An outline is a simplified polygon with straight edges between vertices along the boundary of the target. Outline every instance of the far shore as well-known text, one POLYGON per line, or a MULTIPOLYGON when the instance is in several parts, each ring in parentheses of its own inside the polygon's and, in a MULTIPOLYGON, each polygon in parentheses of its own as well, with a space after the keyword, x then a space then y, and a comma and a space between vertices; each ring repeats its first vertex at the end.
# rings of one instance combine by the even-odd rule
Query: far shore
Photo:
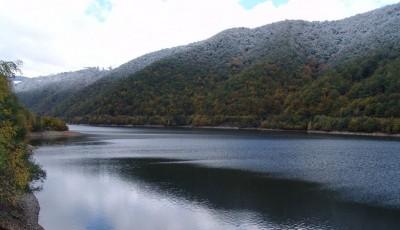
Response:
POLYGON ((311 130, 307 130, 307 133, 312 134, 320 134, 339 135, 358 136, 362 136, 381 137, 391 137, 400 138, 400 134, 393 134, 378 132, 369 133, 363 132, 358 132, 340 131, 329 131, 311 130))
POLYGON ((39 139, 51 139, 70 138, 82 136, 82 134, 78 132, 72 131, 45 131, 43 132, 33 132, 28 134, 28 138, 32 140, 39 139))
POLYGON ((400 134, 394 134, 378 132, 366 133, 368 132, 361 132, 339 131, 333 131, 311 130, 300 130, 278 129, 269 129, 263 128, 249 127, 223 126, 193 126, 189 125, 181 126, 176 126, 154 125, 126 125, 104 124, 72 124, 75 125, 86 125, 108 127, 123 127, 146 128, 171 128, 194 129, 199 129, 222 130, 235 130, 250 131, 273 132, 299 133, 310 134, 319 134, 341 136, 354 136, 377 137, 383 137, 400 138, 400 134))

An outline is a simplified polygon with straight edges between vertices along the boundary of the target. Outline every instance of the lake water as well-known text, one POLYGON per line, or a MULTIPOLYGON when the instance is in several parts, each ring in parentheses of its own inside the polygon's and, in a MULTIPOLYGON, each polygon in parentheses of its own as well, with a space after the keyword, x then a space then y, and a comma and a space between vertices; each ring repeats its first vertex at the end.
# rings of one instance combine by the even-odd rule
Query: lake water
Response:
POLYGON ((153 230, 285 229, 400 229, 400 141, 394 139, 345 137, 300 134, 178 129, 152 129, 76 126, 70 126, 71 130, 85 133, 84 137, 41 144, 35 152, 35 158, 48 173, 42 191, 36 193, 40 203, 40 224, 48 230, 123 230, 128 229, 153 230))

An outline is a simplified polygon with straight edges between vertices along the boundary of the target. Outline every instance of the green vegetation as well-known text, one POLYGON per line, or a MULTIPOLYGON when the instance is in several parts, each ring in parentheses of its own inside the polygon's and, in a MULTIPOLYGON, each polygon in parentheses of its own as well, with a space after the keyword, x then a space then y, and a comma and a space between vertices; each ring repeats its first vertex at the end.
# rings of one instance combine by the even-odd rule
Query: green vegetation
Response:
POLYGON ((67 129, 64 123, 58 119, 36 116, 25 109, 18 103, 16 96, 12 93, 10 80, 18 69, 18 65, 12 62, 8 62, 0 61, 0 203, 13 203, 18 195, 33 188, 29 185, 32 181, 39 180, 43 178, 45 174, 38 165, 30 160, 30 152, 25 140, 26 134, 31 131, 40 131, 50 129, 63 130, 67 129))
POLYGON ((66 131, 69 129, 64 121, 57 118, 45 116, 36 116, 32 127, 31 131, 35 132, 48 131, 50 130, 55 131, 66 131))
POLYGON ((154 124, 170 126, 177 125, 211 126, 225 125, 245 127, 258 127, 280 129, 343 131, 400 133, 400 54, 395 50, 372 54, 367 57, 350 59, 334 66, 327 66, 308 60, 288 49, 285 56, 278 59, 266 59, 240 69, 230 66, 223 70, 189 61, 184 63, 177 59, 167 59, 154 64, 140 72, 118 82, 107 88, 103 87, 101 92, 89 87, 79 94, 75 95, 73 99, 60 104, 51 114, 63 117, 75 123, 134 125, 147 124, 154 124))

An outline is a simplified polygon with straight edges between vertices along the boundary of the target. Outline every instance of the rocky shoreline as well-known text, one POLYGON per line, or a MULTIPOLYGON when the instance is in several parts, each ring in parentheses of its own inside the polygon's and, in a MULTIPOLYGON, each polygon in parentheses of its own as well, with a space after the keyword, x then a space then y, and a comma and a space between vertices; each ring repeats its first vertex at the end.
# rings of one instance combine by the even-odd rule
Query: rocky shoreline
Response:
MULTIPOLYGON (((33 192, 28 192, 23 194, 16 198, 16 201, 14 205, 10 205, 0 204, 0 230, 44 230, 43 226, 40 226, 38 222, 39 218, 40 206, 38 201, 33 192)), ((78 137, 82 135, 78 132, 68 131, 46 131, 44 132, 34 132, 28 134, 27 138, 31 140, 48 140, 64 138, 69 138, 78 137)), ((28 150, 32 155, 34 147, 28 145, 28 150)))
POLYGON ((44 228, 39 225, 38 221, 40 208, 39 203, 37 199, 33 193, 27 193, 22 195, 18 198, 15 206, 6 206, 0 205, 0 230, 44 230, 44 228))

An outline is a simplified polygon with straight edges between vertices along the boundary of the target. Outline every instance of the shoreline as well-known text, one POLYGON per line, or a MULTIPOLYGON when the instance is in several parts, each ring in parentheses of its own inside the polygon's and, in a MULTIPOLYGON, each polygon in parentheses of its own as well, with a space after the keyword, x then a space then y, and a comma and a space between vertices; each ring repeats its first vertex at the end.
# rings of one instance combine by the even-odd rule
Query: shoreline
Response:
POLYGON ((352 136, 357 136, 376 137, 385 137, 400 138, 400 134, 393 134, 378 132, 369 133, 363 132, 359 132, 341 131, 330 131, 312 130, 307 130, 307 133, 310 134, 322 134, 333 135, 352 136))
MULTIPOLYGON (((0 205, 0 229, 9 230, 23 230, 27 229, 32 230, 45 230, 39 223, 40 204, 37 198, 33 192, 27 192, 18 196, 15 205, 0 205)), ((32 132, 27 135, 27 139, 32 140, 51 140, 71 138, 78 137, 84 135, 75 131, 45 131, 43 132, 32 132)), ((30 154, 34 154, 34 147, 28 144, 28 150, 30 154)))
POLYGON ((194 126, 190 125, 178 126, 153 125, 125 125, 103 124, 70 124, 73 125, 84 125, 106 127, 115 127, 138 128, 156 128, 165 129, 169 128, 174 129, 188 129, 221 130, 229 130, 248 131, 269 132, 294 133, 313 134, 317 134, 337 136, 347 136, 370 137, 383 137, 396 138, 400 138, 400 134, 394 134, 379 132, 374 132, 370 133, 366 132, 337 131, 310 130, 297 130, 275 129, 260 128, 229 126, 194 126))
POLYGON ((78 137, 82 136, 82 134, 78 132, 74 131, 46 131, 42 132, 34 132, 30 133, 27 135, 28 139, 32 140, 43 139, 54 139, 71 138, 78 137))

